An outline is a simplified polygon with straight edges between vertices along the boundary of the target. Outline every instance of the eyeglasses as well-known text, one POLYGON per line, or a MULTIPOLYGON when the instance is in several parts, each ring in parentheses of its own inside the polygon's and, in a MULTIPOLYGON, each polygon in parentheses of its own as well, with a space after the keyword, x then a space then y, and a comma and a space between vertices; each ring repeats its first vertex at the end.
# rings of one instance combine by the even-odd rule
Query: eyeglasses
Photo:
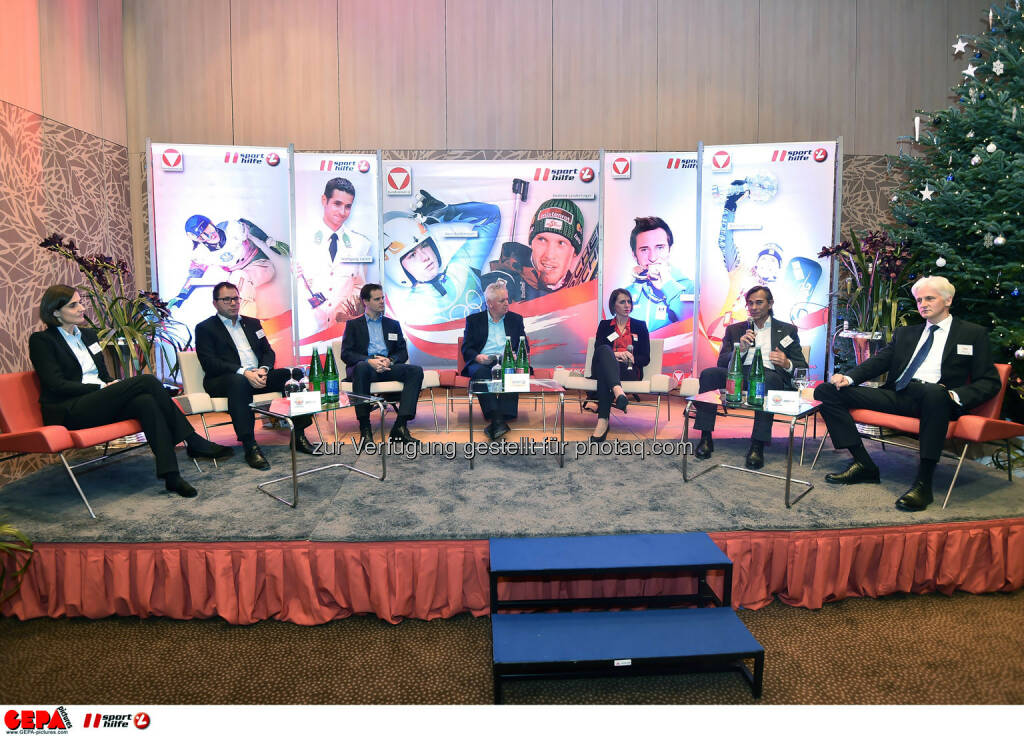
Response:
POLYGON ((223 297, 217 298, 214 300, 228 303, 238 303, 241 301, 241 297, 235 296, 233 297, 223 297))

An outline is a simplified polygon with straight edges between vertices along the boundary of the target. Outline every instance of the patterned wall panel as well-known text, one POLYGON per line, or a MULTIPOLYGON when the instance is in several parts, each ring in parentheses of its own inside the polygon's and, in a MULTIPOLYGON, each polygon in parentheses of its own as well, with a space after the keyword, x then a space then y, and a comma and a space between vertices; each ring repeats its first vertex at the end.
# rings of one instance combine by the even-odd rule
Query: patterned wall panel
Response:
POLYGON ((858 231, 872 229, 876 229, 881 225, 895 223, 888 205, 897 181, 895 173, 889 171, 886 155, 869 155, 857 156, 849 155, 844 157, 843 179, 842 228, 844 235, 852 228, 858 231))
MULTIPOLYGON (((74 238, 85 253, 100 253, 132 262, 128 186, 127 148, 0 101, 0 372, 28 370, 27 343, 29 334, 41 327, 36 311, 43 288, 54 283, 80 284, 83 279, 77 268, 36 244, 55 230, 74 238)), ((48 458, 21 458, 0 464, 0 485, 46 463, 48 458)))

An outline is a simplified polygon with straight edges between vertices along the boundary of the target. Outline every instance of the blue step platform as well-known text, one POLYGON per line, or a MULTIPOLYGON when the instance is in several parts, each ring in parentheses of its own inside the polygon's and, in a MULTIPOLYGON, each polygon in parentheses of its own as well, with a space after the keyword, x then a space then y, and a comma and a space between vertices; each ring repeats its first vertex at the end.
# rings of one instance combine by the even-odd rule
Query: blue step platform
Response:
POLYGON ((728 605, 733 564, 705 533, 684 534, 490 539, 494 702, 503 701, 503 683, 509 679, 672 673, 700 670, 738 669, 750 683, 755 698, 762 695, 764 650, 728 605), (501 600, 496 593, 499 580, 550 580, 562 578, 615 576, 636 577, 651 575, 694 575, 699 582, 696 596, 657 596, 637 598, 605 598, 501 600), (667 606, 682 603, 696 604, 698 608, 651 608, 644 610, 508 613, 502 611, 519 608, 614 607, 625 605, 667 606), (724 594, 720 599, 705 582, 706 573, 714 571, 724 573, 724 594), (744 662, 753 659, 752 671, 744 662))

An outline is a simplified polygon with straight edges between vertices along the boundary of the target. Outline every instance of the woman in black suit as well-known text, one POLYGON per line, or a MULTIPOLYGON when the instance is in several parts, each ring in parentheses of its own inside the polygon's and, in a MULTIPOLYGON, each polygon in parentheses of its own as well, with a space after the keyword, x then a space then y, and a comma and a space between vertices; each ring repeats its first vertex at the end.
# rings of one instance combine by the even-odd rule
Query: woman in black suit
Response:
POLYGON ((197 496, 195 488, 180 476, 174 449, 178 442, 185 441, 189 457, 220 458, 232 454, 231 448, 215 444, 197 434, 191 424, 174 403, 160 381, 152 375, 142 375, 123 380, 112 379, 107 370, 95 332, 85 327, 85 308, 77 291, 66 284, 48 287, 41 300, 39 316, 49 329, 31 334, 29 341, 30 359, 41 383, 40 401, 42 417, 46 424, 61 425, 73 430, 85 429, 132 418, 140 422, 156 460, 156 474, 164 480, 167 489, 185 497, 197 496))
POLYGON ((601 320, 598 325, 590 373, 597 381, 598 420, 591 441, 598 442, 605 440, 608 431, 610 411, 612 404, 622 411, 626 412, 628 400, 620 384, 622 380, 642 380, 643 368, 650 363, 650 341, 646 324, 629 316, 633 307, 632 297, 626 289, 614 289, 609 298, 609 309, 614 315, 613 319, 601 320))

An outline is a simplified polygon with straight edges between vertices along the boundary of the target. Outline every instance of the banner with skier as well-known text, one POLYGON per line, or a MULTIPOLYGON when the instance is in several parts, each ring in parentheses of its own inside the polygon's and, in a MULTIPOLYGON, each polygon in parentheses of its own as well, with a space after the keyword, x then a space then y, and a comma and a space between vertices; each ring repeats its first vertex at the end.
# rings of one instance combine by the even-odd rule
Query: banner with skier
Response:
POLYGON ((214 314, 212 286, 226 280, 236 285, 242 300, 241 314, 259 319, 276 354, 286 361, 293 356, 290 257, 290 186, 287 149, 229 146, 151 143, 148 160, 151 201, 151 265, 153 282, 160 297, 168 302, 172 317, 192 330, 197 323, 214 314))
POLYGON ((774 318, 797 326, 803 346, 811 346, 810 376, 821 379, 824 368, 828 321, 829 261, 816 258, 822 247, 832 242, 834 230, 836 141, 705 146, 702 165, 699 322, 696 340, 696 369, 715 364, 727 325, 747 319, 744 294, 755 285, 768 286, 774 297, 774 318))
POLYGON ((410 361, 428 367, 450 367, 456 358, 457 340, 463 333, 465 316, 485 309, 484 291, 490 283, 503 282, 508 291, 512 310, 524 316, 534 366, 582 363, 587 338, 593 333, 597 307, 599 182, 597 161, 504 161, 388 161, 384 166, 383 223, 381 273, 389 313, 403 323, 409 343, 410 361))

